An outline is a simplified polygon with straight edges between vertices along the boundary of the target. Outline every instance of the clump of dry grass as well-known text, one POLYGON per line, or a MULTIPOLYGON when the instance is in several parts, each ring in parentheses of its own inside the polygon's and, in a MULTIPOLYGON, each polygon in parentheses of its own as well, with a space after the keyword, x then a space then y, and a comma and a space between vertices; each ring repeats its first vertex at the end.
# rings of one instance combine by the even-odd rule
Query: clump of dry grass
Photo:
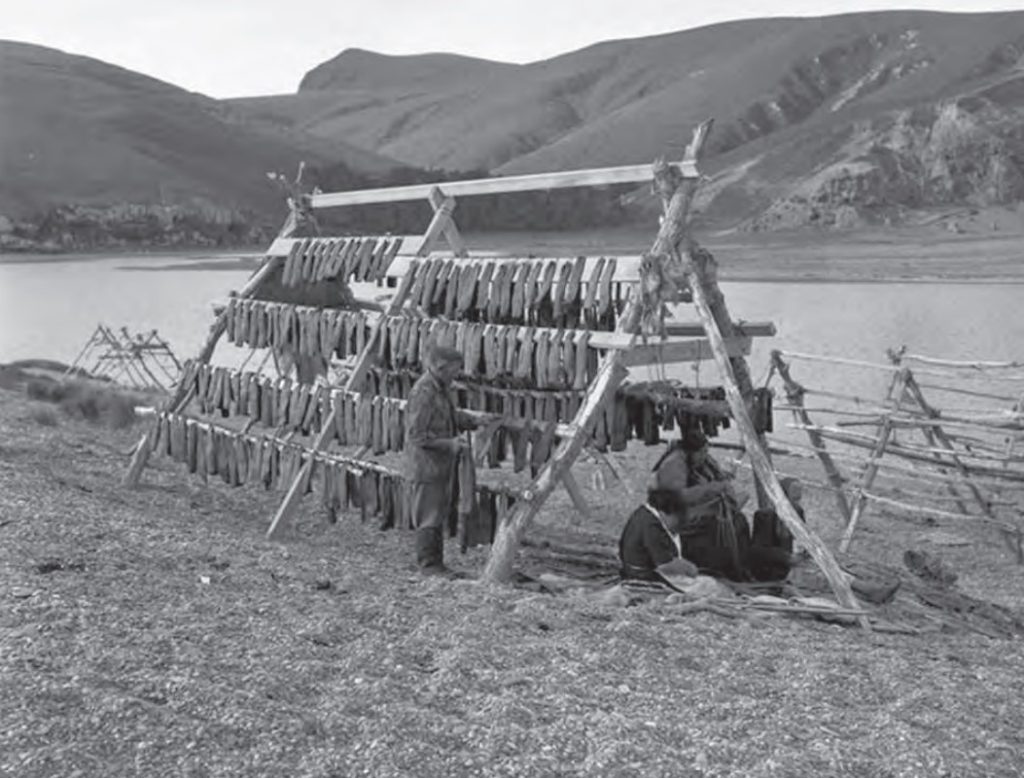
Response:
POLYGON ((56 415, 51 408, 43 406, 36 406, 29 412, 29 417, 38 424, 45 427, 54 427, 58 426, 58 420, 56 415))
POLYGON ((31 399, 57 404, 66 415, 116 429, 120 429, 131 426, 136 420, 135 407, 138 403, 138 397, 113 386, 103 386, 80 380, 60 382, 44 378, 33 378, 26 383, 26 393, 31 399))

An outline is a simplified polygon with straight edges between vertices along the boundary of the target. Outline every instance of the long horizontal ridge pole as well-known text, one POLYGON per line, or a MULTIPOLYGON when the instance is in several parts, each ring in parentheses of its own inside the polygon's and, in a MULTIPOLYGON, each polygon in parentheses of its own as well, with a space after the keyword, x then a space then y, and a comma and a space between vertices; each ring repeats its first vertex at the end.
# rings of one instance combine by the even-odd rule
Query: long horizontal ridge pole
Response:
MULTIPOLYGON (((706 338, 698 339, 654 341, 646 344, 637 344, 626 350, 622 364, 628 367, 635 367, 661 363, 668 364, 687 362, 707 361, 715 359, 711 340, 706 338)), ((750 352, 751 342, 750 337, 736 337, 722 339, 729 357, 747 356, 750 352)))
MULTIPOLYGON (((470 195, 496 194, 588 186, 598 186, 629 183, 649 183, 651 179, 651 164, 591 169, 468 180, 440 182, 416 185, 315 194, 310 197, 310 204, 315 209, 332 207, 426 199, 435 188, 440 188, 445 195, 456 197, 470 195)), ((699 178, 696 165, 691 161, 672 163, 686 178, 699 178)))
MULTIPOLYGON (((773 322, 767 321, 739 321, 734 323, 734 330, 736 335, 748 337, 774 337, 778 332, 773 322)), ((671 336, 703 337, 705 333, 702 323, 698 322, 666 322, 666 333, 671 336)))

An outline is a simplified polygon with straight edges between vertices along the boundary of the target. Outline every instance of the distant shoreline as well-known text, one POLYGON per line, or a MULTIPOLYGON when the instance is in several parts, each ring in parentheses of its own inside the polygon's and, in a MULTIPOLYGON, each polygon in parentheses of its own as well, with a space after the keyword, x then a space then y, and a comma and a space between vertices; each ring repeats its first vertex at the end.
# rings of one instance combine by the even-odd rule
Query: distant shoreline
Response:
MULTIPOLYGON (((749 283, 969 284, 974 285, 1024 284, 1024 235, 947 235, 913 229, 829 234, 719 234, 704 238, 704 244, 717 256, 721 281, 749 283)), ((255 271, 264 255, 265 247, 213 251, 209 249, 99 252, 56 254, 0 254, 0 266, 123 260, 117 269, 132 272, 199 271, 255 271)), ((508 256, 638 255, 646 249, 652 236, 645 230, 608 229, 565 233, 472 233, 464 236, 471 250, 493 252, 508 256)))

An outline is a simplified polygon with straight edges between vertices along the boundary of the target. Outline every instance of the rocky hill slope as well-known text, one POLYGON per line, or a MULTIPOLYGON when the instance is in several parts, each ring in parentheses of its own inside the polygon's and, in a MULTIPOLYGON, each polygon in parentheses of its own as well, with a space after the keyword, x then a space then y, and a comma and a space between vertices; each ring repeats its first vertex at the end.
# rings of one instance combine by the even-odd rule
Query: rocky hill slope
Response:
POLYGON ((710 116, 717 120, 709 166, 716 179, 703 198, 706 215, 724 223, 764 228, 906 220, 922 209, 948 206, 1012 204, 1024 198, 1024 145, 1019 127, 1024 116, 1024 12, 981 14, 886 12, 811 19, 746 20, 647 38, 606 42, 541 62, 514 65, 443 55, 393 57, 350 49, 306 74, 297 94, 231 101, 262 124, 352 142, 415 165, 456 169, 483 167, 503 174, 643 162, 683 147, 689 127, 710 116))
POLYGON ((8 245, 107 245, 118 242, 185 243, 262 240, 264 231, 278 227, 283 218, 283 196, 265 176, 273 169, 293 174, 300 160, 350 171, 354 175, 368 175, 392 169, 397 163, 342 142, 257 125, 220 102, 112 65, 42 47, 0 40, 0 238, 8 245))

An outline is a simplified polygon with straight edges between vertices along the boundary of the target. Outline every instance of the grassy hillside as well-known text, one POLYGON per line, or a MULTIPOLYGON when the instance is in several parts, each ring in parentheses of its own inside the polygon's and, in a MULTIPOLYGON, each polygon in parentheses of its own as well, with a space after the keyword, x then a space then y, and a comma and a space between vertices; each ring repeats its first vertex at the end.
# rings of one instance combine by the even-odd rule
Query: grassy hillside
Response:
POLYGON ((259 127, 217 101, 106 63, 37 46, 0 41, 0 214, 12 220, 29 219, 63 204, 104 208, 112 206, 167 206, 207 215, 210 219, 230 218, 232 214, 250 214, 280 222, 283 209, 283 196, 267 181, 266 171, 277 170, 293 173, 302 158, 313 164, 343 165, 355 174, 372 174, 388 170, 396 164, 377 155, 334 140, 303 137, 271 127, 259 127))
POLYGON ((947 204, 1012 202, 1022 197, 1022 156, 1019 126, 1024 110, 1024 13, 961 14, 889 12, 817 18, 747 20, 646 38, 608 42, 522 67, 456 57, 394 57, 349 50, 307 74, 297 94, 233 101, 234 106, 270 124, 352 142, 419 166, 459 169, 482 167, 507 173, 646 162, 663 153, 681 153, 691 127, 708 116, 716 118, 708 169, 722 174, 710 212, 726 220, 761 227, 844 221, 841 204, 854 207, 853 220, 898 218, 901 214, 870 211, 880 199, 907 210, 947 204), (824 217, 799 203, 822 197, 824 217), (895 144, 896 156, 875 153, 877 147, 895 144), (778 202, 785 215, 762 214, 778 202), (999 161, 983 163, 990 151, 999 161), (966 158, 942 166, 950 156, 966 158))

